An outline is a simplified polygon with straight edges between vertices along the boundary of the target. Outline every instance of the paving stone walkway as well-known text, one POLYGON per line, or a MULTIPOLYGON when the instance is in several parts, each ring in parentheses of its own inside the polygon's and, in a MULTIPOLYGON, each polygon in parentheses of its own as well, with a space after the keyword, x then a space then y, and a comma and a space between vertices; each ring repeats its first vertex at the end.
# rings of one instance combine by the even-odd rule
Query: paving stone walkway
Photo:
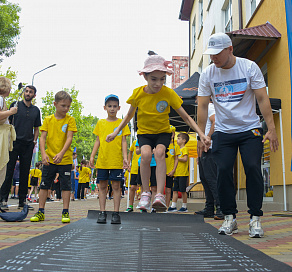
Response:
MULTIPOLYGON (((281 214, 292 215, 292 213, 274 212, 266 212, 262 218, 262 223, 265 233, 265 237, 260 239, 253 239, 248 236, 248 229, 249 215, 244 211, 240 211, 237 217, 239 230, 238 234, 233 235, 234 238, 254 248, 259 250, 273 258, 290 265, 292 270, 292 217, 277 217, 272 215, 277 214, 281 214)), ((62 202, 51 202, 46 204, 45 221, 33 223, 29 219, 38 208, 38 204, 32 204, 35 210, 30 212, 27 218, 22 222, 10 222, 0 221, 0 254, 2 249, 19 244, 29 239, 62 227, 61 218, 62 202)), ((86 217, 88 210, 99 210, 99 205, 96 197, 89 197, 86 201, 74 201, 70 203, 70 213, 71 223, 86 217)), ((205 219, 206 222, 217 228, 221 227, 222 221, 210 219, 205 219)), ((10 207, 10 211, 17 211, 17 202, 14 200, 9 200, 10 207)), ((121 199, 121 211, 125 211, 127 206, 127 199, 121 199)), ((113 211, 113 200, 107 200, 107 210, 113 211)), ((190 199, 187 201, 196 201, 190 199)), ((192 213, 193 211, 188 212, 192 213)))

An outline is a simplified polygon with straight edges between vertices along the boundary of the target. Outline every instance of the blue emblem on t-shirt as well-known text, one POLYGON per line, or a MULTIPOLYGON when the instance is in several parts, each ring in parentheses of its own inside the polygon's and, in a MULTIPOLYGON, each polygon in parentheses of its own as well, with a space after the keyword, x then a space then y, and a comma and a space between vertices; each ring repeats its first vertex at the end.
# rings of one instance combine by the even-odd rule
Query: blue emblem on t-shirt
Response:
MULTIPOLYGON (((117 137, 118 136, 122 135, 122 130, 118 133, 117 137)), ((118 128, 117 127, 113 129, 115 130, 114 131, 118 128)))
POLYGON ((165 101, 159 101, 156 106, 157 111, 161 113, 164 112, 168 105, 169 104, 165 101))
POLYGON ((169 152, 172 156, 175 154, 174 149, 170 149, 169 152))
POLYGON ((63 125, 61 130, 65 133, 66 133, 68 125, 69 124, 64 124, 66 125, 63 125))

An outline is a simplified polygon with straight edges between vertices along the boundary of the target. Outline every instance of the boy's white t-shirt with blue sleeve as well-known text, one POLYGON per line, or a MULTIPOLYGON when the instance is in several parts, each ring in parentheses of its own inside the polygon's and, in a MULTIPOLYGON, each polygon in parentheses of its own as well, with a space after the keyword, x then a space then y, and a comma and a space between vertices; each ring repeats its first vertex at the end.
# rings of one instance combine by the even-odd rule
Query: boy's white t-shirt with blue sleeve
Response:
POLYGON ((216 112, 215 119, 215 131, 218 131, 226 133, 238 133, 261 127, 259 116, 256 113, 256 100, 254 90, 262 88, 266 86, 261 70, 256 63, 247 59, 236 57, 236 63, 232 68, 228 69, 217 68, 214 64, 209 65, 201 74, 199 84, 198 96, 212 96, 216 112))

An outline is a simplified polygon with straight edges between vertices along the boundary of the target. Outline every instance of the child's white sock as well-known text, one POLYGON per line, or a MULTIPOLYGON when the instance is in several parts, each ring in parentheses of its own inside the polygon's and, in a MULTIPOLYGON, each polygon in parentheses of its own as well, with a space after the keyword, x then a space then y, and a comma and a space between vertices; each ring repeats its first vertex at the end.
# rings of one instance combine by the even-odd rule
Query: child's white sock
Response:
POLYGON ((182 203, 182 207, 185 208, 187 208, 187 203, 182 203))
POLYGON ((171 208, 176 208, 176 204, 178 204, 176 202, 172 202, 171 208))

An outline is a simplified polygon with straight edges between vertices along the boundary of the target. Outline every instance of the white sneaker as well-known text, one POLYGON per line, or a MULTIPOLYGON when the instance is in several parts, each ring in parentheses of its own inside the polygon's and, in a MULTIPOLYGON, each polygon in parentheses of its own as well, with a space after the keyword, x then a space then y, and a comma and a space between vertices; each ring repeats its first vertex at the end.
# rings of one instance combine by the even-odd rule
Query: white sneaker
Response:
POLYGON ((236 219, 233 219, 233 215, 232 214, 230 215, 225 215, 224 217, 224 221, 222 225, 218 230, 218 233, 224 235, 232 235, 234 233, 238 233, 237 223, 236 219))
POLYGON ((260 217, 258 216, 252 216, 252 218, 249 224, 249 236, 252 238, 260 238, 264 236, 264 232, 261 226, 260 217))
POLYGON ((164 195, 160 193, 156 194, 156 195, 152 204, 152 208, 156 209, 155 210, 163 212, 167 210, 167 208, 164 195))
POLYGON ((141 198, 136 208, 142 210, 146 211, 149 210, 150 210, 151 194, 150 192, 144 192, 141 194, 141 198))

